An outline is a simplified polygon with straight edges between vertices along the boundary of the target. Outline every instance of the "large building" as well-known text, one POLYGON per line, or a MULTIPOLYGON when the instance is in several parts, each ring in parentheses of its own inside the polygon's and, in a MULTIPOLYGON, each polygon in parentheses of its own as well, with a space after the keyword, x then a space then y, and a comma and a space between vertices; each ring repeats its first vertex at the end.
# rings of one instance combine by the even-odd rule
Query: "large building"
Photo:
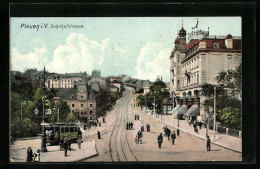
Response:
POLYGON ((240 65, 242 61, 242 46, 240 37, 235 37, 231 35, 223 36, 215 36, 209 35, 209 28, 207 31, 199 30, 198 27, 198 20, 196 25, 192 30, 188 38, 189 42, 186 41, 186 30, 182 27, 178 34, 178 36, 175 41, 175 46, 170 56, 170 74, 171 76, 170 91, 173 95, 175 101, 180 109, 185 110, 185 115, 190 118, 194 119, 201 120, 204 113, 204 109, 202 104, 205 99, 201 96, 197 95, 198 91, 200 91, 201 87, 204 83, 213 84, 218 84, 215 78, 219 72, 234 69, 240 65))
POLYGON ((90 76, 85 72, 83 73, 69 73, 61 74, 59 79, 58 80, 54 79, 48 79, 45 83, 45 85, 49 88, 73 88, 75 87, 75 83, 76 83, 80 80, 84 78, 86 79, 90 79, 90 76))
POLYGON ((96 104, 96 100, 95 95, 91 86, 87 85, 87 83, 85 79, 79 81, 76 88, 60 88, 56 90, 58 90, 57 95, 54 99, 55 102, 64 101, 66 101, 70 108, 72 114, 73 113, 78 113, 80 117, 84 118, 89 121, 97 120, 96 119, 96 113, 97 109, 96 104))

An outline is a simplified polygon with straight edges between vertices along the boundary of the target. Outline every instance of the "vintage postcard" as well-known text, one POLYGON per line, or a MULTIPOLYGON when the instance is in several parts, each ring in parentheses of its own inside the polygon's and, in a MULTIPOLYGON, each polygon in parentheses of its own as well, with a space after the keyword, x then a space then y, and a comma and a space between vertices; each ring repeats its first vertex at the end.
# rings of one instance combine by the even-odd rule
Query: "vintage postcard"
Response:
POLYGON ((36 163, 59 162, 148 162, 225 161, 242 161, 242 40, 241 17, 10 17, 10 162, 36 163))

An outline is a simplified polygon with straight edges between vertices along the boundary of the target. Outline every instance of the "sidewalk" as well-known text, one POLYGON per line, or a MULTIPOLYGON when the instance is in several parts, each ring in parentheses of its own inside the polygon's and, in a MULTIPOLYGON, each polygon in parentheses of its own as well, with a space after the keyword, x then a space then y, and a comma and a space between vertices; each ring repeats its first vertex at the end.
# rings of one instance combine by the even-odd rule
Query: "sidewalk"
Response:
MULTIPOLYGON (((211 142, 215 144, 226 148, 237 152, 242 152, 242 138, 239 138, 216 132, 215 135, 215 141, 214 138, 214 131, 212 130, 208 130, 208 135, 210 136, 211 142)), ((198 133, 195 132, 193 126, 189 126, 188 122, 185 120, 179 120, 179 130, 193 135, 199 138, 206 140, 206 128, 202 127, 200 130, 198 126, 198 133)), ((151 115, 151 113, 146 113, 139 109, 140 108, 134 108, 137 110, 156 120, 161 122, 165 124, 173 127, 177 129, 178 127, 178 120, 176 119, 174 119, 174 127, 173 124, 173 116, 171 115, 163 115, 162 118, 159 114, 159 117, 156 118, 151 115)))
MULTIPOLYGON (((64 151, 60 151, 60 147, 58 146, 47 146, 47 148, 48 152, 45 153, 41 152, 40 155, 40 162, 74 162, 78 161, 97 155, 95 140, 92 140, 87 142, 83 142, 81 145, 81 149, 78 148, 78 144, 76 143, 72 143, 71 146, 72 150, 70 152, 68 149, 67 157, 64 156, 64 151)), ((33 140, 26 140, 16 141, 13 146, 12 144, 10 147, 10 161, 13 162, 26 162, 27 153, 27 149, 30 145, 34 154, 41 146, 41 139, 35 139, 33 140)))

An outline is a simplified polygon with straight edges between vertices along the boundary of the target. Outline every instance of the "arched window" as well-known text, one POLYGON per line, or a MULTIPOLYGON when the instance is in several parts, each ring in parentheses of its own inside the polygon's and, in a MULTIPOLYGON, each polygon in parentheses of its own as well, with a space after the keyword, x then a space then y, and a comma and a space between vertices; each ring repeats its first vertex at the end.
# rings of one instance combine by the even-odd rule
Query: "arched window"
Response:
POLYGON ((178 57, 178 63, 180 60, 180 55, 176 56, 178 57))

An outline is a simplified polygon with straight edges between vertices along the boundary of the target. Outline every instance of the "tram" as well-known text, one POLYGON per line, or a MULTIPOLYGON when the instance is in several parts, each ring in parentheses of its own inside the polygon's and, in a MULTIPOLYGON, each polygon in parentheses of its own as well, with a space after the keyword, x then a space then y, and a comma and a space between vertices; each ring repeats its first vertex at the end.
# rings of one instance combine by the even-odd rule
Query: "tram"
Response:
POLYGON ((48 143, 51 145, 56 145, 60 143, 60 141, 65 139, 69 138, 71 142, 77 142, 75 141, 79 138, 77 137, 83 133, 80 130, 79 124, 78 123, 68 122, 58 122, 54 123, 45 124, 44 127, 44 128, 46 135, 46 143, 48 143))

